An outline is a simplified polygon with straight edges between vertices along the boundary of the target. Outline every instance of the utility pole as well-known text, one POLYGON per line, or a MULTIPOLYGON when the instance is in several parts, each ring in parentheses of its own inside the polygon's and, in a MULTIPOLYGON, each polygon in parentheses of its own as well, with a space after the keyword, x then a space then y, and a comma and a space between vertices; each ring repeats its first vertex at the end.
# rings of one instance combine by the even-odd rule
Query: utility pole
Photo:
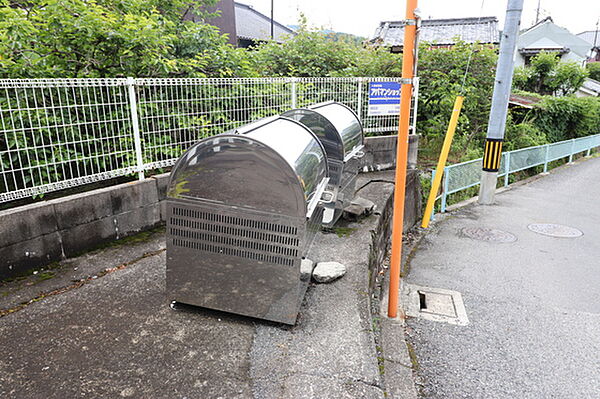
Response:
POLYGON ((536 18, 535 23, 537 24, 539 20, 540 6, 541 0, 538 0, 538 3, 536 13, 536 18))
POLYGON ((597 45, 598 31, 600 22, 600 18, 599 18, 596 24, 596 28, 594 36, 594 41, 592 49, 591 56, 595 58, 596 61, 600 60, 600 50, 597 45))
POLYGON ((270 26, 270 30, 271 40, 274 40, 274 0, 271 0, 271 5, 270 26))
POLYGON ((415 12, 418 0, 406 0, 406 18, 404 28, 403 55, 402 68, 401 95, 396 162, 393 217, 392 226, 392 243, 389 275, 388 318, 397 318, 398 298, 402 253, 402 244, 404 213, 405 191, 406 181, 410 116, 410 108, 412 95, 415 66, 415 51, 417 27, 417 16, 415 12))
POLYGON ((485 147, 478 203, 486 205, 493 204, 497 181, 497 177, 502 155, 502 145, 504 138, 509 97, 511 90, 514 67, 515 52, 519 31, 520 20, 523 7, 523 0, 508 0, 504 29, 502 33, 493 94, 485 147))

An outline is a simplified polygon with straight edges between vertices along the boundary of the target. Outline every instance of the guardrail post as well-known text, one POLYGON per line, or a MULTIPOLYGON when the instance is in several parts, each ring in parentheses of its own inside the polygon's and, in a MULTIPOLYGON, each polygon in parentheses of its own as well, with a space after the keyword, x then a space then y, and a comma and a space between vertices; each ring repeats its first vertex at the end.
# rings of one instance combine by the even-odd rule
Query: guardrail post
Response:
POLYGON ((145 179, 144 172, 144 165, 143 161, 141 140, 139 126, 139 122, 137 106, 137 102, 135 90, 135 81, 133 77, 128 77, 126 83, 128 89, 130 108, 132 129, 134 141, 134 146, 136 157, 138 175, 138 179, 141 180, 145 179))
POLYGON ((297 107, 297 80, 296 78, 292 78, 291 81, 291 108, 294 109, 297 107))
POLYGON ((575 148, 575 139, 572 139, 571 142, 571 149, 568 163, 572 163, 573 159, 574 152, 575 148))
POLYGON ((504 185, 506 188, 509 184, 510 161, 511 157, 511 152, 506 152, 505 155, 505 170, 504 185))
POLYGON ((548 168, 549 156, 549 152, 550 144, 546 144, 545 147, 546 151, 545 152, 545 159, 543 172, 546 173, 547 173, 548 168))
POLYGON ((363 78, 359 77, 358 80, 358 84, 357 91, 358 89, 357 104, 357 114, 361 122, 363 121, 362 114, 362 100, 363 82, 363 78))
POLYGON ((447 200, 447 195, 449 183, 449 168, 447 165, 444 169, 444 180, 442 198, 441 208, 441 212, 444 213, 446 212, 447 200))
POLYGON ((587 150, 586 157, 590 157, 593 144, 591 142, 590 145, 587 150))

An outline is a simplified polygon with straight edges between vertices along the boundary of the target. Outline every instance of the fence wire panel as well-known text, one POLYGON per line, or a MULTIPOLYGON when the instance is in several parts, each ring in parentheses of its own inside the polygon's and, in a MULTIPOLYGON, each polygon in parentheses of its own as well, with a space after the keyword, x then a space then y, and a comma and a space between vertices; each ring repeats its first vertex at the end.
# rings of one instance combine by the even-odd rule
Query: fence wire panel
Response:
POLYGON ((186 149, 202 138, 221 133, 247 123, 291 109, 329 100, 342 102, 350 107, 360 116, 367 135, 394 134, 398 127, 398 116, 368 116, 369 82, 396 81, 400 78, 357 78, 219 78, 197 79, 66 79, 0 80, 0 203, 138 172, 141 178, 144 171, 172 165, 186 149))
POLYGON ((479 183, 481 176, 482 160, 481 158, 472 161, 450 166, 446 169, 448 174, 447 179, 448 184, 446 188, 446 194, 450 194, 475 185, 479 183))
POLYGON ((255 120, 280 113, 292 107, 292 82, 287 78, 264 79, 135 79, 143 151, 144 169, 151 169, 172 165, 185 150, 202 138, 218 134, 255 120))
POLYGON ((587 151, 590 147, 592 145, 593 139, 589 137, 581 137, 583 138, 578 138, 573 141, 573 153, 575 154, 580 152, 587 151))
POLYGON ((0 80, 0 202, 3 202, 128 174, 136 169, 127 92, 124 79, 42 79, 38 80, 0 80))
MULTIPOLYGON (((534 166, 541 165, 545 163, 546 155, 546 146, 539 146, 537 147, 527 148, 510 152, 510 164, 508 167, 510 173, 530 168, 534 166)), ((501 170, 505 170, 503 167, 501 170)))
POLYGON ((551 144, 549 145, 548 154, 548 160, 551 161, 566 157, 571 154, 572 144, 571 140, 565 141, 551 144))

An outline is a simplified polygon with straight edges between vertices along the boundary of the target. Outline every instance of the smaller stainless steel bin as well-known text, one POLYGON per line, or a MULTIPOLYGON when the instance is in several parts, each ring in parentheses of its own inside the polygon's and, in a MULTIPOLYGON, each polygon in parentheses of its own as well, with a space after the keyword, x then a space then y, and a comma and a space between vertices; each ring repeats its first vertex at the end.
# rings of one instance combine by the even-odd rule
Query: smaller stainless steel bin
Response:
POLYGON ((309 281, 301 280, 300 267, 302 259, 307 256, 313 239, 320 226, 323 210, 320 199, 328 183, 327 159, 323 147, 308 128, 293 120, 275 117, 246 126, 233 132, 205 139, 194 145, 179 159, 171 173, 167 194, 167 295, 174 301, 290 324, 294 324, 309 281))
POLYGON ((359 158, 363 155, 363 130, 361 122, 353 110, 341 103, 331 101, 313 105, 305 108, 288 111, 281 115, 293 119, 307 127, 318 137, 326 151, 328 159, 330 183, 328 190, 333 193, 334 201, 325 205, 323 225, 330 227, 334 225, 343 213, 343 209, 348 206, 354 197, 356 188, 356 181, 360 164, 359 158))

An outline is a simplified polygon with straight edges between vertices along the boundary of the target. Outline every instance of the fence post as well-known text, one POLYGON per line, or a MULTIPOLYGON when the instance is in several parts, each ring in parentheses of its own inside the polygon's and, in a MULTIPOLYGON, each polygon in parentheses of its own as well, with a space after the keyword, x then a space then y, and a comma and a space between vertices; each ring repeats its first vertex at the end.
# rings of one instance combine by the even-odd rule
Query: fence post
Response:
POLYGON ((297 107, 297 78, 291 78, 291 108, 294 109, 297 107))
POLYGON ((510 163, 511 156, 511 152, 509 151, 505 153, 505 172, 504 185, 506 188, 509 184, 510 163))
POLYGON ((444 169, 444 180, 442 198, 441 208, 441 212, 444 213, 446 212, 447 199, 449 182, 449 168, 447 165, 444 169))
POLYGON ((363 78, 359 76, 358 81, 358 87, 357 108, 358 112, 357 113, 360 121, 363 122, 362 111, 362 94, 363 78))
POLYGON ((145 179, 144 172, 144 166, 142 154, 141 138, 140 135, 138 113, 137 106, 137 102, 135 90, 135 81, 133 77, 128 77, 126 83, 128 88, 130 108, 132 129, 133 133, 138 175, 138 179, 141 180, 145 179))
POLYGON ((572 163, 573 159, 574 152, 575 148, 575 139, 572 139, 571 142, 571 149, 568 163, 572 163))
POLYGON ((413 99, 413 110, 412 125, 412 129, 411 134, 417 134, 416 131, 416 126, 418 107, 419 88, 419 84, 420 82, 419 77, 417 77, 412 80, 414 80, 413 99))
POLYGON ((549 156, 549 152, 550 144, 546 144, 545 146, 546 148, 545 155, 545 159, 543 172, 546 173, 547 173, 548 168, 549 156))

